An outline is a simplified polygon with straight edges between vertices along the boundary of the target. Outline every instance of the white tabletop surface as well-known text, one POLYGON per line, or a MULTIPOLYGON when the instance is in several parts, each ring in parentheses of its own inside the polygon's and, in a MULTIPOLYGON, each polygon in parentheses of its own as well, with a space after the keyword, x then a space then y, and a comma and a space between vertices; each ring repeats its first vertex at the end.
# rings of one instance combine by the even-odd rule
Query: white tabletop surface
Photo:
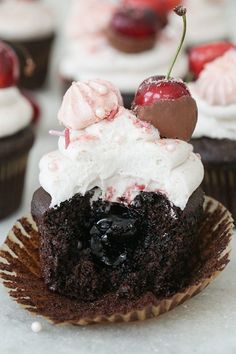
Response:
MULTIPOLYGON (((236 253, 232 251, 232 258, 231 262, 221 276, 203 292, 181 306, 159 318, 140 323, 85 327, 87 328, 67 327, 59 327, 53 326, 42 319, 38 319, 22 309, 8 297, 5 289, 0 285, 0 354, 41 354, 49 352, 53 354, 106 354, 111 353, 115 354, 126 353, 147 354, 152 353, 169 354, 176 353, 189 354, 193 353, 200 354, 232 354, 236 353, 236 279, 235 275, 236 263, 236 253), (31 331, 31 323, 38 320, 42 323, 43 329, 40 333, 36 334, 31 331)), ((39 127, 39 136, 31 154, 24 199, 21 209, 14 215, 0 224, 0 243, 3 242, 7 233, 17 218, 28 212, 33 191, 38 187, 38 162, 42 154, 56 148, 56 138, 48 136, 48 129, 56 127, 56 115, 61 99, 58 86, 55 70, 59 54, 62 50, 61 40, 59 38, 54 55, 54 72, 52 71, 50 87, 46 91, 37 93, 37 98, 41 103, 43 111, 41 123, 39 127)), ((65 10, 69 0, 47 0, 55 5, 61 19, 65 10)), ((236 240, 232 243, 236 246, 236 240)), ((235 6, 236 1, 232 0, 235 6)))

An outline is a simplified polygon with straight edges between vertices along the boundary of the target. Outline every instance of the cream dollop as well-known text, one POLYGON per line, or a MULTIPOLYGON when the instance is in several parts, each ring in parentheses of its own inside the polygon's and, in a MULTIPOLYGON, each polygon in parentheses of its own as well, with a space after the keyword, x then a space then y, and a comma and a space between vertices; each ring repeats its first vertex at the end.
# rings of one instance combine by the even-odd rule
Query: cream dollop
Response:
POLYGON ((211 105, 221 106, 225 106, 233 104, 236 104, 236 49, 231 49, 222 56, 218 58, 212 62, 206 65, 204 69, 200 75, 195 85, 195 90, 199 97, 200 97, 206 101, 211 105))
POLYGON ((25 40, 37 38, 42 38, 54 32, 55 26, 55 22, 53 13, 50 8, 41 1, 27 0, 0 0, 0 37, 4 39, 11 40, 25 40))
POLYGON ((40 162, 40 185, 52 196, 51 207, 55 206, 79 193, 83 194, 97 186, 97 197, 110 201, 132 203, 133 199, 142 191, 162 192, 174 204, 182 209, 186 206, 189 198, 202 182, 203 176, 203 166, 199 157, 193 153, 191 145, 183 141, 167 139, 160 139, 158 131, 155 127, 146 122, 141 121, 130 111, 120 107, 117 115, 111 120, 103 120, 84 129, 70 132, 70 145, 65 148, 65 137, 59 137, 58 150, 45 155, 40 162))
POLYGON ((60 109, 58 115, 59 122, 67 128, 75 130, 83 129, 90 125, 98 122, 103 119, 113 116, 117 113, 119 106, 121 106, 123 102, 119 91, 108 81, 98 79, 84 82, 74 82, 65 95, 60 109))
POLYGON ((11 88, 0 89, 0 138, 6 137, 14 134, 29 125, 32 119, 33 112, 32 107, 28 100, 24 97, 16 87, 9 87, 11 88))

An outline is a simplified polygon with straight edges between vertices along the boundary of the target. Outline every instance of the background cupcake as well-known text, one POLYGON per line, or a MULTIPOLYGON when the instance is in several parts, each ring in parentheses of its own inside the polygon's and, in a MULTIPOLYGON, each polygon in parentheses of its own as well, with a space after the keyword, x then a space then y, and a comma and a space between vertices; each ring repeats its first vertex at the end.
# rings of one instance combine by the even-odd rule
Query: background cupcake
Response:
POLYGON ((204 162, 206 171, 204 182, 204 188, 207 194, 219 199, 223 203, 230 209, 234 217, 236 217, 236 74, 235 70, 236 66, 236 49, 231 48, 224 54, 205 66, 196 82, 190 85, 191 91, 198 104, 199 112, 199 118, 192 142, 196 152, 200 153, 204 162))
POLYGON ((211 41, 218 40, 225 40, 230 38, 232 33, 228 19, 227 11, 229 10, 229 6, 230 0, 184 0, 183 2, 188 9, 188 24, 187 45, 190 46, 211 41))
POLYGON ((50 9, 41 0, 4 0, 0 2, 0 38, 7 41, 11 42, 18 52, 22 69, 19 84, 22 87, 29 89, 33 89, 41 87, 44 83, 47 75, 50 52, 54 37, 55 24, 54 17, 50 9), (30 55, 33 59, 35 63, 35 71, 31 77, 25 76, 23 69, 25 60, 24 56, 30 55), (25 55, 21 52, 25 49, 25 55))
POLYGON ((20 204, 23 190, 25 174, 27 163, 28 153, 33 144, 34 138, 34 134, 31 125, 33 114, 32 106, 28 100, 23 96, 15 85, 18 77, 19 70, 17 58, 15 54, 10 47, 6 46, 3 42, 0 42, 0 220, 17 210, 20 204))
MULTIPOLYGON (((166 74, 171 58, 175 55, 176 46, 181 30, 179 24, 175 21, 168 21, 166 13, 158 16, 156 11, 150 7, 139 6, 131 10, 130 7, 120 7, 119 4, 115 6, 110 2, 102 0, 90 0, 83 2, 73 1, 71 10, 67 25, 66 33, 67 37, 66 52, 60 63, 60 76, 70 85, 71 81, 86 80, 101 77, 112 82, 120 89, 123 96, 125 105, 129 107, 137 87, 144 77, 151 76, 157 73, 166 74)), ((186 59, 183 53, 175 68, 175 74, 182 78, 186 73, 186 59)))

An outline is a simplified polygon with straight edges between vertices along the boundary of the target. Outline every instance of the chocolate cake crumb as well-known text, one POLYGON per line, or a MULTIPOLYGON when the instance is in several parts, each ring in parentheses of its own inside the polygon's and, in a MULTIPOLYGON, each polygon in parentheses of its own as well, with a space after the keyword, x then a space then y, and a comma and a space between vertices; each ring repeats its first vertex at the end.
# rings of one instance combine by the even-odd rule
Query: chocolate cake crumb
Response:
POLYGON ((184 211, 172 205, 165 196, 159 193, 143 192, 138 195, 130 206, 99 200, 90 205, 90 200, 94 191, 89 192, 83 197, 78 194, 68 201, 63 202, 58 208, 50 208, 50 196, 41 188, 34 195, 32 203, 32 214, 39 228, 41 268, 46 284, 50 289, 73 299, 88 302, 97 300, 103 296, 112 293, 119 299, 127 299, 134 300, 146 293, 151 292, 158 297, 164 297, 169 296, 185 286, 191 272, 199 258, 198 241, 197 231, 203 215, 203 192, 199 189, 192 195, 187 206, 184 211))

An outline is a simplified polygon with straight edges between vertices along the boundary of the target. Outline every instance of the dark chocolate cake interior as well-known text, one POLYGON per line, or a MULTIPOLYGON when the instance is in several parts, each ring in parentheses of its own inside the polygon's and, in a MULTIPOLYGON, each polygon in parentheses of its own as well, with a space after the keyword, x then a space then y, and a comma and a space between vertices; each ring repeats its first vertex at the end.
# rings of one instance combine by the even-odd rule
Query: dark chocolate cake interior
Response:
POLYGON ((32 202, 32 214, 39 228, 40 240, 40 252, 42 272, 46 283, 50 289, 66 296, 82 301, 94 301, 106 294, 113 293, 118 298, 124 298, 135 299, 148 292, 152 292, 155 296, 162 297, 168 296, 183 288, 198 260, 198 227, 203 215, 203 193, 200 188, 193 194, 184 210, 172 205, 163 194, 148 192, 141 192, 129 206, 119 203, 112 203, 100 200, 91 202, 94 191, 90 191, 84 197, 78 194, 68 201, 63 202, 59 207, 50 208, 51 197, 41 188, 35 192, 32 202))

